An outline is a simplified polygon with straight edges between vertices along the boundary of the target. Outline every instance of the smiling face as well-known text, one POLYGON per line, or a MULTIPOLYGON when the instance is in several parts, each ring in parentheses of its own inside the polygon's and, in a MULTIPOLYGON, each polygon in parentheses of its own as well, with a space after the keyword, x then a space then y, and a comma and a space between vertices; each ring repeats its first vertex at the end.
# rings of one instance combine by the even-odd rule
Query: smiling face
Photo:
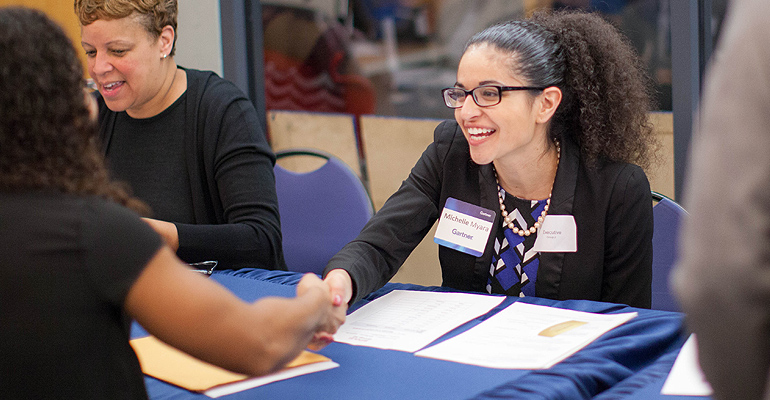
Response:
MULTIPOLYGON (((165 79, 163 63, 163 55, 171 52, 168 37, 165 31, 157 38, 146 31, 134 15, 125 18, 110 20, 97 20, 90 24, 81 27, 82 46, 86 53, 88 61, 88 71, 104 98, 107 106, 113 111, 126 111, 133 117, 142 117, 155 115, 163 109, 157 110, 161 88, 165 79)), ((171 27, 171 37, 173 41, 173 31, 171 27)))
MULTIPOLYGON (((501 103, 490 107, 479 107, 469 95, 461 108, 455 109, 455 118, 462 130, 470 146, 471 159, 478 164, 485 165, 497 160, 501 162, 532 159, 548 148, 547 137, 547 123, 551 116, 544 120, 542 110, 544 92, 508 91, 502 93, 501 103)), ((515 86, 527 86, 528 82, 514 76, 510 67, 511 55, 492 46, 480 43, 469 48, 462 57, 458 67, 456 86, 470 90, 482 85, 515 86)))

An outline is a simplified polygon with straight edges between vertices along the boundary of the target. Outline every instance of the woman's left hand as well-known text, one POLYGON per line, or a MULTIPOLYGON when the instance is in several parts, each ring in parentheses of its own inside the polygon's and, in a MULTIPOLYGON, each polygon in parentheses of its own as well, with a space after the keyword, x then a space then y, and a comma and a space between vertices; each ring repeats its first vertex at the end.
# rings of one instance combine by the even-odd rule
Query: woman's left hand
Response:
POLYGON ((175 251, 177 251, 179 247, 179 243, 178 232, 175 224, 169 222, 148 218, 143 218, 143 220, 149 224, 165 241, 169 247, 175 251))

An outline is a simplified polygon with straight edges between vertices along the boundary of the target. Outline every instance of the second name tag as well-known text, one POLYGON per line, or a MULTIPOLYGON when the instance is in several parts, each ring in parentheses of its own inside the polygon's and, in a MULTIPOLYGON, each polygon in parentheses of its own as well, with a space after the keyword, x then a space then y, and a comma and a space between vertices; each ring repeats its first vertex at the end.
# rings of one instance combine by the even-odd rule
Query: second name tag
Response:
POLYGON ((544 252, 577 252, 577 230, 575 221, 573 215, 547 215, 542 225, 537 233, 537 237, 533 246, 533 251, 544 252))
POLYGON ((448 198, 439 220, 434 240, 438 244, 478 257, 482 255, 491 231, 495 216, 493 211, 453 198, 448 198))

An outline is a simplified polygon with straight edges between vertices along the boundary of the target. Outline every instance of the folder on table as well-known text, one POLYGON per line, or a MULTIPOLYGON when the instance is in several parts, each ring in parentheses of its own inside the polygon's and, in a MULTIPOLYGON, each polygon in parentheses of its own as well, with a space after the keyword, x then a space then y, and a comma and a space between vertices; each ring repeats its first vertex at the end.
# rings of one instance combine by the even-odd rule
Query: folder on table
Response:
POLYGON ((300 355, 283 369, 274 373, 261 377, 252 377, 232 372, 197 359, 164 343, 153 336, 149 336, 131 340, 130 343, 138 357, 143 373, 168 383, 196 392, 201 392, 210 397, 217 397, 284 379, 300 375, 332 368, 339 365, 324 356, 304 350, 300 355))

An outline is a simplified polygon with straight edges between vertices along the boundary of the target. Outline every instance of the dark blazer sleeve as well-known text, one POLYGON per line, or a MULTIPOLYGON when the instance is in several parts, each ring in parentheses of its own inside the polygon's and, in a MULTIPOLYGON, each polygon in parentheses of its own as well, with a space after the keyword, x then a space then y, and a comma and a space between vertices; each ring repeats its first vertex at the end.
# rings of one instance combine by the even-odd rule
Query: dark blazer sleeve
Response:
POLYGON ((636 307, 651 308, 651 278, 653 218, 649 183, 642 169, 635 165, 625 164, 611 190, 609 206, 606 217, 606 224, 604 272, 601 291, 602 301, 626 304, 636 307))
MULTIPOLYGON (((218 268, 256 267, 266 269, 286 269, 283 257, 279 215, 273 170, 275 157, 261 129, 256 110, 251 102, 231 83, 210 72, 184 69, 187 74, 188 84, 184 127, 178 127, 185 132, 185 157, 188 168, 195 219, 195 224, 175 223, 179 239, 178 256, 186 262, 219 260, 218 268)), ((100 120, 99 137, 105 152, 113 131, 117 113, 109 110, 100 94, 95 92, 100 120)))
MULTIPOLYGON (((256 267, 266 269, 286 269, 283 258, 279 214, 273 170, 275 162, 275 157, 260 126, 256 111, 251 102, 231 83, 215 76, 210 76, 203 90, 196 116, 196 144, 187 156, 198 160, 194 165, 200 169, 194 183, 198 190, 200 203, 195 204, 197 224, 176 224, 179 234, 180 247, 176 253, 185 260, 218 260, 221 268, 256 267)), ((200 71, 188 70, 188 76, 198 75, 200 71)))
POLYGON ((445 121, 435 129, 433 144, 429 145, 398 190, 392 195, 363 229, 359 236, 340 250, 330 261, 325 270, 325 274, 334 269, 340 268, 349 272, 354 284, 353 303, 388 282, 432 227, 438 217, 438 205, 442 183, 442 165, 451 144, 451 136, 443 134, 446 125, 445 121))

